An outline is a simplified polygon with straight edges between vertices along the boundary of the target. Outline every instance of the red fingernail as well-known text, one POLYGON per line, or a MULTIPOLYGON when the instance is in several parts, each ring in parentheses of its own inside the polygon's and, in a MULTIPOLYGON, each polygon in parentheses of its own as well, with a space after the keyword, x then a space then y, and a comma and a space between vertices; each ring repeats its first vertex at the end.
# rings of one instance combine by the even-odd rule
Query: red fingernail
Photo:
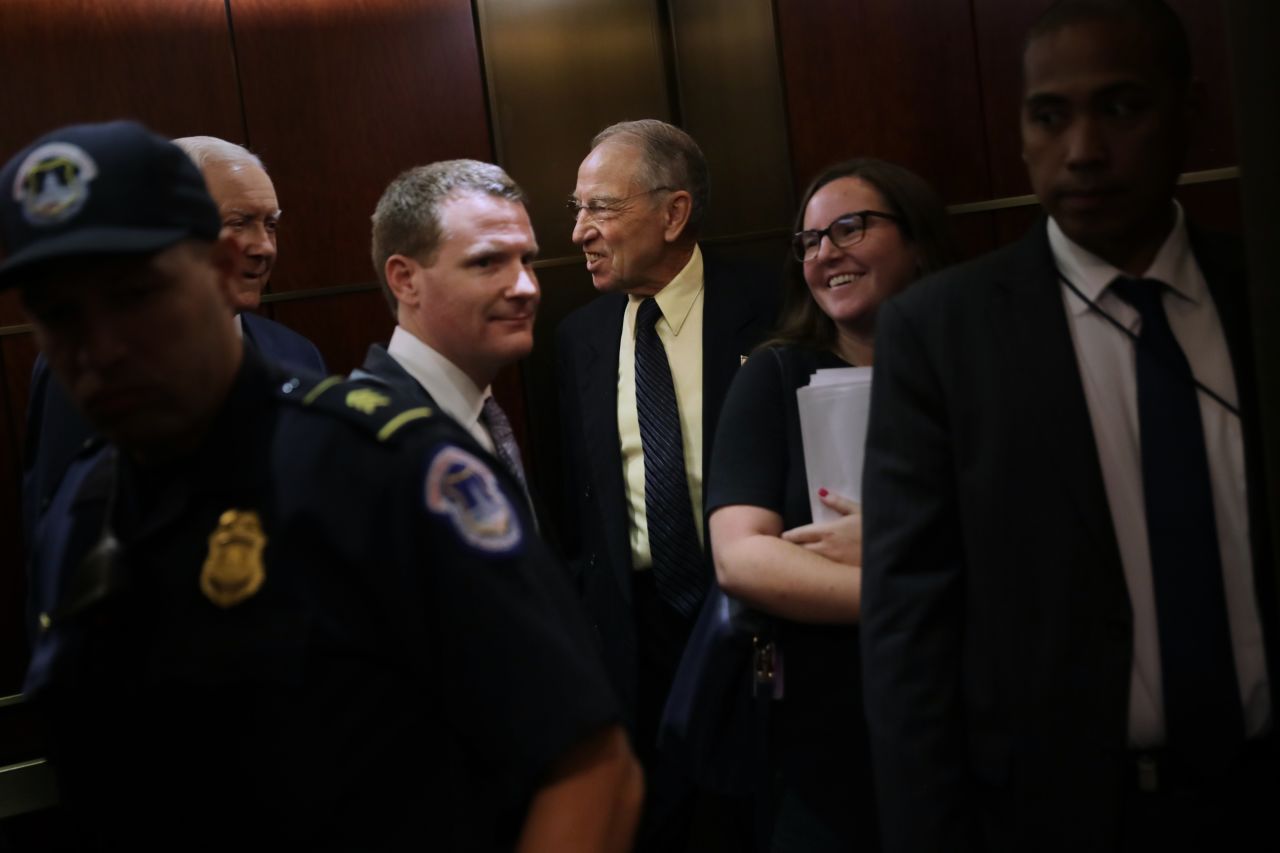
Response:
POLYGON ((828 494, 828 490, 824 488, 820 488, 818 491, 819 497, 826 497, 828 494))

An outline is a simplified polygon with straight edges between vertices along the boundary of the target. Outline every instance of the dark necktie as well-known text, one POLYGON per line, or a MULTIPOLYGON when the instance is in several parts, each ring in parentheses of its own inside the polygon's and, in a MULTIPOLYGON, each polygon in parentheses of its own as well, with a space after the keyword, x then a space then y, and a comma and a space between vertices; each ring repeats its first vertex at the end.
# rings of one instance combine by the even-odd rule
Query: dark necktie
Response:
POLYGON ((1198 398, 1190 366, 1172 331, 1161 300, 1166 286, 1160 281, 1119 278, 1110 285, 1114 293, 1137 309, 1142 318, 1135 354, 1144 501, 1156 604, 1168 749, 1189 766, 1209 774, 1229 764, 1244 737, 1243 716, 1230 634, 1208 461, 1198 398))
POLYGON ((520 451, 509 420, 494 397, 490 395, 484 401, 481 412, 481 419, 493 441, 496 455, 518 482, 532 512, 532 504, 522 463, 520 451))
POLYGON ((665 349, 656 332, 656 322, 662 316, 658 303, 651 297, 640 302, 636 323, 635 362, 636 403, 643 450, 645 474, 645 505, 655 584, 659 597, 685 616, 691 616, 696 610, 706 589, 705 564, 697 535, 684 462, 682 435, 673 381, 665 349))

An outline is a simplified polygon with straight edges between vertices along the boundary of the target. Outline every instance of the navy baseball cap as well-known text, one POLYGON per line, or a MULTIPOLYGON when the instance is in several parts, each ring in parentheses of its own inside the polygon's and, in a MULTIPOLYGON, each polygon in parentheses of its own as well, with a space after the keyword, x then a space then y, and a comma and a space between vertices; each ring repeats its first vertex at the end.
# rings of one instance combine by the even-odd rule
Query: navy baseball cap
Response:
POLYGON ((188 238, 216 241, 221 219, 197 167, 180 148, 133 121, 72 125, 44 135, 10 160, 0 172, 0 242, 5 260, 0 265, 0 290, 19 284, 23 270, 54 259, 90 255, 152 254, 188 238))

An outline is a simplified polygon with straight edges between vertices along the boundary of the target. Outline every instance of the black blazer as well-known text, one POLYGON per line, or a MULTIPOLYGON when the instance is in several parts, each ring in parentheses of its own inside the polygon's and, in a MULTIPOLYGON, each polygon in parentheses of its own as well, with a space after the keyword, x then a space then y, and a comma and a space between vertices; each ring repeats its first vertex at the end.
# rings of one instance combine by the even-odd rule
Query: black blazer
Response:
MULTIPOLYGON (((619 292, 600 296, 567 317, 558 328, 557 343, 560 420, 565 444, 561 538, 571 569, 577 577, 588 614, 598 633, 605 662, 633 729, 636 698, 636 632, 631 607, 631 559, 627 508, 617 418, 617 381, 620 338, 627 297, 619 292)), ((772 327, 777 311, 777 278, 755 267, 730 263, 704 252, 703 377, 703 473, 709 472, 711 443, 723 400, 740 362, 772 327)))
POLYGON ((324 376, 328 372, 322 356, 314 344, 302 335, 275 321, 257 314, 245 311, 240 314, 244 338, 255 347, 267 359, 291 370, 305 371, 317 376, 324 376))
MULTIPOLYGON (((962 849, 968 844, 986 850, 1108 850, 1115 842, 1124 785, 1132 650, 1131 612, 1087 405, 1043 220, 1019 243, 921 282, 884 307, 878 320, 876 370, 864 474, 863 678, 886 851, 962 849)), ((1258 600, 1262 604, 1273 694, 1276 688, 1275 572, 1266 536, 1254 378, 1244 310, 1245 275, 1231 246, 1193 231, 1191 243, 1219 310, 1232 356, 1243 414, 1258 600)))

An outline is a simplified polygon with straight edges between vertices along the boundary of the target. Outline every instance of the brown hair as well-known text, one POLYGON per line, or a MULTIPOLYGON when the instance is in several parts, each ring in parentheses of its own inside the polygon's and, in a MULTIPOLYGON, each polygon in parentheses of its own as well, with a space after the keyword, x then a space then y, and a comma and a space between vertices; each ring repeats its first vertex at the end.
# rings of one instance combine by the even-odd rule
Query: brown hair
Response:
POLYGON ((465 159, 436 162, 407 170, 395 178, 383 193, 371 218, 372 226, 371 255, 376 274, 393 316, 397 313, 398 301, 386 282, 385 266, 388 259, 396 254, 414 258, 424 264, 430 264, 443 236, 440 219, 440 211, 445 202, 465 193, 480 193, 522 204, 526 204, 526 196, 518 185, 497 165, 465 159))
MULTIPOLYGON (((923 179, 903 166, 872 158, 856 158, 827 167, 806 189, 796 217, 794 231, 802 231, 806 207, 819 189, 836 180, 847 177, 856 177, 873 187, 882 197, 888 212, 898 217, 898 227, 915 254, 918 278, 946 267, 957 259, 958 253, 950 232, 946 211, 939 197, 923 179)), ((760 347, 793 344, 819 349, 831 349, 837 337, 834 321, 823 312, 814 300, 804 279, 802 264, 789 254, 782 294, 782 305, 776 332, 760 347)))

